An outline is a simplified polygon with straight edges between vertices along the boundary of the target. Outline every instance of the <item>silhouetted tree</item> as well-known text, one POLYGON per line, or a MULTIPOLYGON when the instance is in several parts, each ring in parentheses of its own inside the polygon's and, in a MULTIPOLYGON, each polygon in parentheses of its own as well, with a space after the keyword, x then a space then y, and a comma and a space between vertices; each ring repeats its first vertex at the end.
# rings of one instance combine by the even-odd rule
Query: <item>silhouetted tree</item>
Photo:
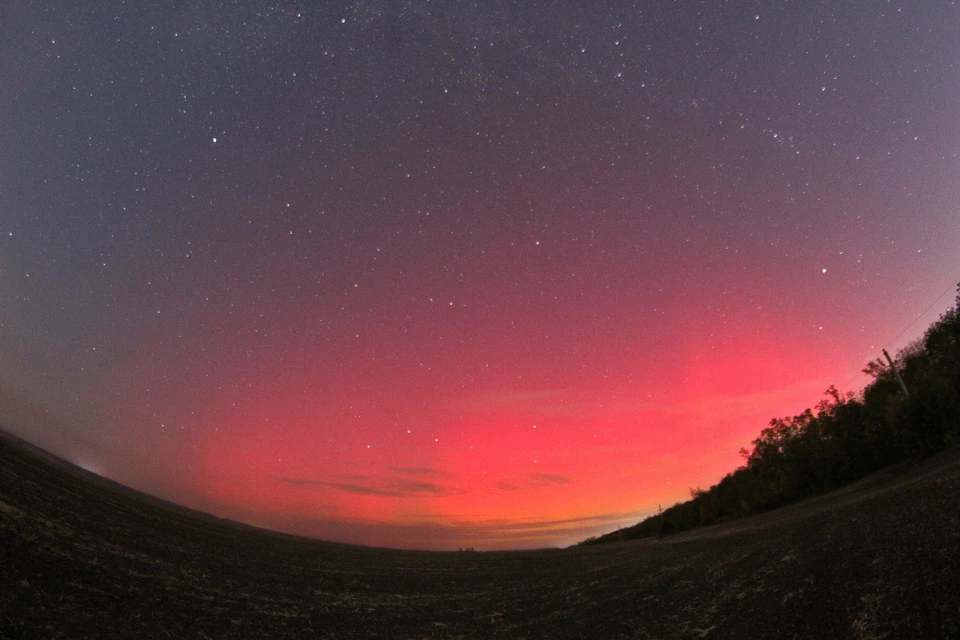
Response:
MULTIPOLYGON (((842 394, 833 386, 827 389, 824 401, 796 416, 772 419, 748 449, 740 449, 745 464, 708 489, 692 488, 690 501, 678 504, 616 534, 623 539, 663 535, 694 527, 749 515, 840 486, 888 465, 911 457, 926 456, 960 442, 960 282, 955 303, 919 339, 898 352, 894 362, 911 394, 906 398, 891 368, 880 359, 869 362, 863 370, 872 379, 858 396, 851 393, 842 394)), ((613 533, 583 542, 589 544, 609 541, 613 533)))

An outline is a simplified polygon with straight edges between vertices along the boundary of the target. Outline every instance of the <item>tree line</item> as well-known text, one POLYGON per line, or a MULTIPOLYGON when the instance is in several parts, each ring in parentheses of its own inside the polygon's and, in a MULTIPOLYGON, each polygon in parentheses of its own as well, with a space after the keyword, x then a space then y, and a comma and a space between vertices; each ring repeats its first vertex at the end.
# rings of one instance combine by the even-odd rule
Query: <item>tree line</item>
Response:
POLYGON ((657 536, 739 518, 771 509, 839 487, 891 464, 931 455, 960 442, 960 283, 955 302, 921 337, 899 352, 894 361, 907 389, 906 395, 889 364, 880 359, 870 362, 864 370, 872 379, 859 394, 842 394, 832 385, 819 405, 792 417, 774 418, 752 443, 752 448, 739 451, 746 462, 709 489, 691 489, 691 500, 677 504, 630 527, 580 542, 584 545, 657 536))

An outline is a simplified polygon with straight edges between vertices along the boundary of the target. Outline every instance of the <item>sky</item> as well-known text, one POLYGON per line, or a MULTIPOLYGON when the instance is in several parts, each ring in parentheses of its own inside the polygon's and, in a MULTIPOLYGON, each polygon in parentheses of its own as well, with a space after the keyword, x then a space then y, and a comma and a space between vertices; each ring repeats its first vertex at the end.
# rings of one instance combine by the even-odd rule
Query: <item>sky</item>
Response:
POLYGON ((738 454, 771 420, 815 405, 830 384, 857 392, 866 362, 907 345, 952 303, 960 266, 960 8, 958 2, 450 2, 94 2, 19 2, 0 5, 0 422, 4 429, 101 475, 191 508, 273 529, 359 544, 426 549, 559 547, 636 521, 716 482, 743 462, 738 454))

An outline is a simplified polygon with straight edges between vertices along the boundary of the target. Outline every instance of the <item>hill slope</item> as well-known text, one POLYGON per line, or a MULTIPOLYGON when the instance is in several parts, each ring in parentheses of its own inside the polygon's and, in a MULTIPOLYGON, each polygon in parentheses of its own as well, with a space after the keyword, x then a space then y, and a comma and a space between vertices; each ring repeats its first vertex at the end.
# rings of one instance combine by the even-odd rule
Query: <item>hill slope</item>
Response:
POLYGON ((168 509, 67 470, 12 441, 0 438, 0 561, 3 595, 0 599, 0 637, 283 638, 314 637, 358 638, 509 637, 702 638, 820 637, 879 638, 960 638, 960 450, 948 451, 923 463, 885 471, 837 492, 756 517, 655 540, 551 551, 496 553, 431 553, 349 547, 229 525, 168 509))

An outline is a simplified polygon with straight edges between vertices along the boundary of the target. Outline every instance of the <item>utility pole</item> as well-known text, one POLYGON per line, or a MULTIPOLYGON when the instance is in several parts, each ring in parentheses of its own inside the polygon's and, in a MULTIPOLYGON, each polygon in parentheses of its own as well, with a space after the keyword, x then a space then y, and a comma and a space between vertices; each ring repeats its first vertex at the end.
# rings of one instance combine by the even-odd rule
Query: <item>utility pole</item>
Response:
POLYGON ((910 394, 894 362, 888 352, 884 348, 882 351, 887 360, 899 383, 904 394, 905 398, 910 399, 910 394))

